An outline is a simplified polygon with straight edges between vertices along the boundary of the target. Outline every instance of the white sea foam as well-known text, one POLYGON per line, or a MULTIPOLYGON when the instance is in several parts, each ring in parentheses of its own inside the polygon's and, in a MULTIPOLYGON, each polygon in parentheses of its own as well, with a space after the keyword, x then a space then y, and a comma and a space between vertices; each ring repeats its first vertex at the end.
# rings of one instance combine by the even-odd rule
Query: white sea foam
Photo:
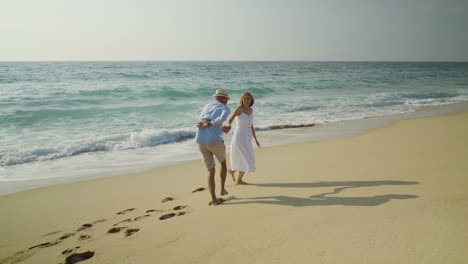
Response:
POLYGON ((66 143, 55 145, 44 145, 25 147, 19 150, 6 150, 0 153, 0 166, 8 166, 33 162, 37 162, 51 160, 79 155, 85 153, 89 153, 105 151, 119 151, 147 147, 152 147, 164 144, 184 141, 195 137, 195 131, 181 130, 164 130, 160 131, 150 130, 144 130, 140 132, 133 132, 128 135, 115 136, 110 138, 96 139, 92 138, 79 142, 66 143))

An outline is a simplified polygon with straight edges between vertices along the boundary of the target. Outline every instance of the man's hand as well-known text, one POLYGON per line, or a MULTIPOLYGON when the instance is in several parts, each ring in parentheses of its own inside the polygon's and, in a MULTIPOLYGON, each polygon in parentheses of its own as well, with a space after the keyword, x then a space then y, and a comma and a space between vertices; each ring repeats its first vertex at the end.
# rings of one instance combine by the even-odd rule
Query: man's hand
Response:
POLYGON ((209 122, 212 122, 205 119, 203 120, 201 121, 203 122, 199 122, 195 125, 199 128, 202 128, 207 127, 211 125, 212 124, 209 122))

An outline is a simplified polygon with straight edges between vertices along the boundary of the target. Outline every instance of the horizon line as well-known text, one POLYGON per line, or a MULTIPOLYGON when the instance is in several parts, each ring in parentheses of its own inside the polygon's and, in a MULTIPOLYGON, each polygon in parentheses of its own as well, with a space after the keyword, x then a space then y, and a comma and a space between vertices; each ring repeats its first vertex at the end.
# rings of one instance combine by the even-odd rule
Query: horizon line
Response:
POLYGON ((417 63, 421 62, 442 63, 467 63, 468 60, 453 61, 447 60, 4 60, 6 61, 0 60, 0 63, 5 62, 398 62, 417 63))

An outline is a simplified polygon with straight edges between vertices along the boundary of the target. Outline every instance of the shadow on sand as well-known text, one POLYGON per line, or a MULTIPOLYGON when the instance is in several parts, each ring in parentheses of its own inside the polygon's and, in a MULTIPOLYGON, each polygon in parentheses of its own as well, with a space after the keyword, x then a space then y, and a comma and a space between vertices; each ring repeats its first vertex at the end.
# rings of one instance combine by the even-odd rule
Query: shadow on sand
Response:
POLYGON ((266 204, 271 204, 291 206, 329 206, 333 205, 356 206, 377 206, 394 199, 411 199, 418 198, 418 196, 412 195, 391 194, 371 196, 369 197, 359 197, 327 196, 338 194, 344 190, 348 189, 379 186, 390 185, 412 185, 419 184, 418 182, 400 181, 338 181, 334 182, 324 182, 302 183, 282 183, 260 184, 250 184, 259 187, 266 187, 273 188, 277 187, 282 188, 310 188, 333 187, 337 187, 331 192, 324 193, 303 198, 304 197, 295 197, 279 195, 280 196, 270 196, 247 198, 242 199, 236 198, 231 198, 229 203, 225 204, 249 204, 253 203, 266 204))

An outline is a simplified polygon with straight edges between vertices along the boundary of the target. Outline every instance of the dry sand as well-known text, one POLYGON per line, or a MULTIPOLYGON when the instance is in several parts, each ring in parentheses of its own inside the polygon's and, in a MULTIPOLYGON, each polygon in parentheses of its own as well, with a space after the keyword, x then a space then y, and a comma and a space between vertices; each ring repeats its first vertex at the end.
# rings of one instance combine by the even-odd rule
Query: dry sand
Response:
POLYGON ((48 187, 0 197, 0 263, 64 263, 67 256, 88 251, 91 258, 81 263, 289 263, 468 263, 468 115, 467 111, 446 116, 399 121, 385 127, 371 130, 360 135, 342 139, 266 148, 256 151, 258 172, 246 175, 245 180, 253 184, 246 186, 234 186, 228 174, 229 200, 217 207, 208 207, 209 196, 207 191, 191 192, 206 185, 206 173, 200 160, 157 169, 143 173, 48 187), (161 221, 159 217, 172 213, 177 215, 161 221), (111 228, 123 227, 119 232, 108 233, 111 228), (161 202, 165 197, 172 197, 173 201, 161 202), (126 232, 133 229, 136 233, 126 236, 126 232))

